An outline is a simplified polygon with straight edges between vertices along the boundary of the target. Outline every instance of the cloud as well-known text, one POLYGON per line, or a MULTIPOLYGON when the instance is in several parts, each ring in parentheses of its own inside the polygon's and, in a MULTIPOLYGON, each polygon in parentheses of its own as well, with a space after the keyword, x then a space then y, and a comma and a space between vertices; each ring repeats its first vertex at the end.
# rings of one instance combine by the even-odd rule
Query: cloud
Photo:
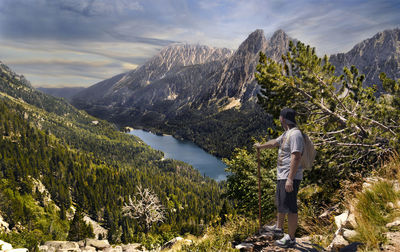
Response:
POLYGON ((301 0, 293 1, 271 0, 250 0, 246 1, 234 0, 64 0, 0 0, 0 58, 21 73, 33 78, 32 83, 40 80, 40 74, 47 76, 46 83, 53 81, 63 83, 55 77, 59 76, 67 83, 78 83, 81 76, 86 86, 102 79, 120 73, 143 63, 154 55, 164 46, 177 42, 197 43, 218 47, 238 48, 239 44, 253 31, 260 28, 269 36, 278 29, 282 29, 292 37, 316 47, 319 54, 329 54, 348 51, 356 44, 382 30, 393 28, 400 25, 400 2, 396 0, 389 1, 357 0, 301 0), (109 62, 104 65, 93 66, 100 62, 109 62), (78 67, 84 70, 79 73, 78 67))

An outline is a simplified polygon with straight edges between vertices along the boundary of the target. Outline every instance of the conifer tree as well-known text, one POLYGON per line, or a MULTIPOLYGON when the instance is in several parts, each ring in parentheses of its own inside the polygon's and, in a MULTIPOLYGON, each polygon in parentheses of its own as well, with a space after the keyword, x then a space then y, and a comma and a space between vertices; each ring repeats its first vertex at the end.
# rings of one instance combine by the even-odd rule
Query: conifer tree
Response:
MULTIPOLYGON (((335 75, 335 68, 329 61, 327 56, 320 58, 315 54, 315 49, 300 42, 294 45, 291 41, 287 55, 282 57, 283 63, 279 63, 267 58, 264 54, 260 53, 260 63, 257 67, 256 79, 261 87, 261 92, 258 96, 258 100, 264 109, 278 120, 280 110, 285 107, 292 107, 299 113, 299 127, 310 135, 317 148, 317 161, 314 174, 316 180, 322 176, 347 177, 356 172, 364 172, 374 167, 388 154, 399 148, 400 118, 396 103, 399 99, 398 82, 387 79, 385 75, 381 76, 384 81, 384 87, 387 93, 383 96, 377 97, 375 86, 367 87, 363 86, 364 75, 360 75, 356 67, 344 68, 344 74, 340 76, 335 75)), ((325 182, 331 182, 336 180, 328 179, 325 182)), ((278 121, 274 121, 279 125, 278 121)))
POLYGON ((71 220, 70 228, 67 239, 71 241, 78 241, 82 240, 86 238, 92 238, 94 237, 93 228, 90 224, 86 224, 86 223, 83 219, 83 215, 81 210, 82 209, 78 208, 75 213, 72 222, 71 220))

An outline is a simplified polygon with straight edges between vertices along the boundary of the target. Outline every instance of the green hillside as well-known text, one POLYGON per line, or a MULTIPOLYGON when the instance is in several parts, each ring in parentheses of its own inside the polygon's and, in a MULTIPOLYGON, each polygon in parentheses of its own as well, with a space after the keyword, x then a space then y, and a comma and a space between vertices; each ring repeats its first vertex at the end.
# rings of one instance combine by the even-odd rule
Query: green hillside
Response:
POLYGON ((67 218, 73 207, 78 208, 108 229, 107 238, 112 242, 131 242, 143 240, 144 227, 137 222, 122 216, 121 209, 131 195, 135 194, 139 185, 152 190, 159 198, 165 210, 166 219, 152 227, 145 239, 152 239, 152 243, 162 242, 180 233, 200 234, 203 225, 218 215, 222 205, 220 186, 213 180, 204 177, 196 170, 187 164, 172 160, 164 160, 161 152, 153 150, 136 137, 119 132, 112 124, 95 118, 82 111, 76 109, 62 99, 51 97, 33 89, 28 82, 8 69, 6 65, 1 65, 0 84, 0 196, 1 200, 0 213, 14 232, 1 235, 1 239, 17 245, 31 248, 41 241, 67 238, 70 222, 67 218), (46 201, 44 195, 36 188, 39 180, 49 192, 51 201, 46 201))

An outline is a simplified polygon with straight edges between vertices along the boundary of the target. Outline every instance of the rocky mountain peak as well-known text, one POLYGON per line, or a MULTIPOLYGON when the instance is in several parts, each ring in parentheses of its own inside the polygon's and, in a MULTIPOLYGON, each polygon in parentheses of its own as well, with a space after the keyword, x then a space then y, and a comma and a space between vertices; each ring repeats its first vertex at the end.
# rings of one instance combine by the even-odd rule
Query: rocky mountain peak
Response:
POLYGON ((165 63, 178 66, 179 65, 185 66, 189 65, 202 64, 209 62, 223 59, 229 57, 233 52, 232 50, 225 48, 215 48, 203 45, 196 45, 184 44, 180 43, 178 44, 173 44, 161 50, 159 54, 153 58, 155 61, 160 60, 165 63))
POLYGON ((286 39, 290 37, 281 29, 280 29, 276 31, 275 31, 271 37, 270 40, 272 42, 285 40, 286 39))
POLYGON ((245 53, 257 54, 260 51, 264 51, 267 45, 267 41, 264 35, 264 31, 260 29, 257 29, 249 35, 245 41, 241 44, 235 54, 239 54, 241 55, 245 53))
POLYGON ((379 74, 384 71, 388 76, 388 77, 396 79, 400 78, 400 28, 395 28, 397 29, 383 31, 376 34, 372 37, 361 42, 356 45, 348 52, 331 55, 330 60, 333 65, 335 65, 338 74, 343 73, 343 67, 354 65, 358 68, 361 74, 365 74, 366 78, 365 84, 369 86, 377 84, 379 89, 381 89, 381 84, 379 78, 379 74))
POLYGON ((295 41, 295 40, 289 37, 284 31, 280 29, 275 32, 274 33, 271 37, 268 42, 268 47, 265 52, 267 56, 275 60, 276 61, 280 61, 282 56, 282 55, 286 53, 289 47, 289 41, 291 40, 295 41))

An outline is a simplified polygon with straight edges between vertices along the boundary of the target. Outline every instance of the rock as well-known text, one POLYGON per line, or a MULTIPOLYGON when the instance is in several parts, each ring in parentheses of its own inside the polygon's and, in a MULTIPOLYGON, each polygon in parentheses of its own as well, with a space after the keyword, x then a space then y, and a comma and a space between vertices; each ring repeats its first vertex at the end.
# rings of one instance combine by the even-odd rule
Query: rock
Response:
POLYGON ((163 248, 161 249, 170 248, 176 243, 179 241, 185 240, 181 237, 176 237, 167 242, 161 247, 163 248))
POLYGON ((27 248, 17 248, 15 249, 8 250, 5 252, 29 252, 27 248))
POLYGON ((381 249, 381 251, 393 252, 394 251, 399 251, 400 245, 400 232, 388 232, 387 234, 386 232, 387 243, 385 243, 381 249))
POLYGON ((121 246, 116 246, 114 247, 109 247, 103 250, 103 252, 121 252, 123 251, 121 246))
POLYGON ((345 223, 344 224, 345 227, 349 229, 355 229, 357 227, 357 223, 355 217, 356 216, 352 213, 350 213, 345 223))
POLYGON ((134 243, 132 244, 125 244, 121 245, 123 251, 126 252, 134 252, 141 251, 142 245, 138 243, 134 243))
POLYGON ((333 240, 329 246, 328 247, 328 251, 338 251, 342 248, 350 244, 349 243, 349 242, 344 239, 343 236, 339 235, 337 235, 333 240))
POLYGON ((375 177, 368 177, 364 179, 366 180, 365 181, 372 184, 380 181, 382 179, 375 177))
POLYGON ((39 251, 42 252, 47 252, 49 248, 47 245, 42 245, 40 246, 39 247, 39 251))
POLYGON ((0 247, 1 247, 0 251, 4 251, 13 249, 12 248, 12 245, 11 244, 4 241, 0 240, 0 247))
POLYGON ((65 251, 80 251, 79 246, 77 242, 65 241, 46 241, 44 245, 49 247, 53 247, 56 251, 60 250, 65 251))
POLYGON ((59 249, 61 249, 71 251, 77 251, 79 250, 79 246, 77 242, 64 242, 66 243, 62 243, 59 249))
POLYGON ((386 224, 386 228, 390 229, 396 227, 400 228, 400 220, 396 220, 396 221, 386 224))
POLYGON ((77 242, 79 247, 82 248, 80 247, 85 247, 85 242, 86 241, 82 240, 77 242))
POLYGON ((367 182, 364 182, 362 185, 362 191, 364 191, 368 189, 372 186, 372 184, 367 182))
POLYGON ((101 240, 91 239, 87 238, 86 240, 85 238, 85 245, 87 246, 91 246, 96 248, 97 249, 102 250, 106 248, 110 247, 108 240, 101 240))
POLYGON ((242 243, 240 244, 236 246, 235 245, 235 249, 239 249, 241 251, 245 251, 252 252, 253 250, 254 245, 250 243, 242 243))
POLYGON ((88 246, 83 247, 81 248, 81 252, 93 252, 94 251, 95 252, 96 250, 96 248, 94 247, 88 246))
POLYGON ((348 241, 352 240, 356 235, 357 237, 358 232, 354 230, 347 229, 343 229, 343 237, 348 241))
POLYGON ((8 223, 4 221, 3 217, 0 215, 0 231, 2 231, 6 233, 10 231, 9 229, 9 225, 8 223))
POLYGON ((394 204, 392 202, 388 202, 387 204, 387 208, 388 207, 392 209, 394 208, 394 204))
POLYGON ((396 208, 400 208, 400 200, 398 200, 395 204, 396 208))
POLYGON ((347 220, 349 215, 349 211, 347 209, 345 212, 340 215, 336 216, 335 219, 335 223, 338 228, 338 229, 342 229, 340 228, 345 224, 347 220))
POLYGON ((53 247, 45 245, 41 245, 40 247, 39 245, 39 251, 46 252, 54 252, 57 250, 53 247))

